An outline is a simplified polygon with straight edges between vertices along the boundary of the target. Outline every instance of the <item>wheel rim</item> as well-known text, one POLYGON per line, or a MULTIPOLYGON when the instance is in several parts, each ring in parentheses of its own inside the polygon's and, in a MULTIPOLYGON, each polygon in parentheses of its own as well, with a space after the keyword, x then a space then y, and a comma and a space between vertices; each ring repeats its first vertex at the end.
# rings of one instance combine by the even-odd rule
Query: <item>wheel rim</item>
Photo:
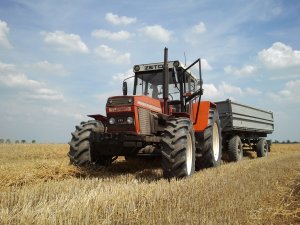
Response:
POLYGON ((267 155, 268 151, 267 147, 267 143, 265 143, 263 149, 265 156, 267 155))
POLYGON ((187 137, 187 141, 186 156, 186 165, 187 175, 190 175, 192 170, 193 152, 192 143, 192 139, 190 133, 187 137))
POLYGON ((219 131, 217 123, 215 122, 213 126, 213 153, 215 161, 218 161, 220 152, 219 137, 219 131))

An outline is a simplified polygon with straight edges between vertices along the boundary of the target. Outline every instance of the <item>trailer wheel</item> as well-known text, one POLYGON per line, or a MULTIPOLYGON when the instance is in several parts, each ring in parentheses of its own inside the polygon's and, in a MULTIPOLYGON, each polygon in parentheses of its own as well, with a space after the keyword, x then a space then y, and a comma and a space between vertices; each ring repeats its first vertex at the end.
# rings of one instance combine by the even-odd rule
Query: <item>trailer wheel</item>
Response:
POLYGON ((200 170, 200 169, 219 166, 221 162, 222 152, 222 144, 221 127, 219 117, 219 115, 216 109, 211 108, 209 112, 209 119, 207 128, 204 131, 197 134, 197 143, 198 141, 196 152, 196 170, 200 170))
POLYGON ((240 161, 243 157, 243 149, 242 142, 239 136, 237 135, 233 137, 229 140, 228 149, 229 161, 231 162, 235 162, 240 161))
POLYGON ((268 155, 268 144, 266 140, 266 139, 263 138, 259 140, 256 146, 257 157, 264 157, 268 155))
POLYGON ((70 159, 70 163, 77 166, 85 166, 89 165, 92 161, 94 161, 99 164, 104 165, 110 164, 111 160, 111 158, 110 158, 105 157, 94 160, 96 159, 91 159, 90 148, 90 140, 89 142, 90 135, 92 131, 97 132, 104 132, 104 128, 103 124, 99 121, 93 120, 91 120, 87 122, 81 122, 80 126, 76 126, 76 131, 71 133, 72 137, 71 141, 69 142, 70 148, 68 155, 70 159))
POLYGON ((163 148, 162 151, 162 160, 163 176, 168 179, 173 178, 182 178, 193 174, 195 170, 195 140, 193 126, 191 120, 187 118, 171 118, 167 123, 162 139, 163 148))

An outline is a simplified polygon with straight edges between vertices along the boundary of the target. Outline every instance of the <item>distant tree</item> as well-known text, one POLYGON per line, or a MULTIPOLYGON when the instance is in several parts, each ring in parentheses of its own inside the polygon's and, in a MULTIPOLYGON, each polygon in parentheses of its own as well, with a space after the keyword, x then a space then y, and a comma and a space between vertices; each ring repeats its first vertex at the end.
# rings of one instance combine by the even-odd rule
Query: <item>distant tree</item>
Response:
POLYGON ((21 140, 21 143, 24 143, 22 144, 26 143, 26 140, 21 140))
POLYGON ((3 144, 4 143, 4 139, 0 139, 0 144, 3 144))
POLYGON ((291 143, 290 139, 289 141, 288 139, 286 143, 291 143))
POLYGON ((277 140, 275 140, 274 143, 279 143, 279 141, 277 140))
POLYGON ((36 143, 36 140, 32 140, 32 143, 36 143))
POLYGON ((19 140, 16 140, 15 143, 18 144, 20 143, 19 140))
POLYGON ((4 143, 9 144, 11 143, 11 140, 10 139, 6 139, 6 142, 4 143))
POLYGON ((280 143, 282 144, 285 144, 286 142, 284 140, 280 143))

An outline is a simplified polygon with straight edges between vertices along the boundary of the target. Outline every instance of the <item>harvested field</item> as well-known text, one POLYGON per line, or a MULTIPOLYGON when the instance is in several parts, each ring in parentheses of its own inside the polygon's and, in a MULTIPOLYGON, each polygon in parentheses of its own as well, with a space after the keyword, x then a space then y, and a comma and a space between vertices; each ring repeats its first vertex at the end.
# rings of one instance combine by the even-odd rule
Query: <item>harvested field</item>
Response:
POLYGON ((88 170, 79 169, 69 164, 67 156, 68 146, 56 144, 8 145, 2 144, 0 148, 0 224, 181 224, 295 224, 300 223, 300 144, 273 145, 269 157, 257 159, 251 154, 247 159, 237 163, 224 164, 220 167, 201 171, 186 179, 168 181, 163 179, 159 161, 155 164, 147 163, 127 162, 121 159, 108 168, 95 168, 88 170))

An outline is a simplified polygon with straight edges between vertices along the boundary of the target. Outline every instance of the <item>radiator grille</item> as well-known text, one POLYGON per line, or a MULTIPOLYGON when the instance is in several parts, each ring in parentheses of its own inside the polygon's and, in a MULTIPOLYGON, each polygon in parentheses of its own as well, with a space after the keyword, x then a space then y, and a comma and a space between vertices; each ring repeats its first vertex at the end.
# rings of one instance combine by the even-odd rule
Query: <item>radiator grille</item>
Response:
POLYGON ((108 99, 107 104, 108 106, 121 105, 132 105, 132 98, 124 97, 120 98, 114 98, 108 99), (131 103, 130 101, 131 99, 131 103))
POLYGON ((150 111, 146 109, 140 108, 138 108, 139 119, 140 125, 140 130, 141 134, 150 134, 151 132, 150 115, 150 111))

